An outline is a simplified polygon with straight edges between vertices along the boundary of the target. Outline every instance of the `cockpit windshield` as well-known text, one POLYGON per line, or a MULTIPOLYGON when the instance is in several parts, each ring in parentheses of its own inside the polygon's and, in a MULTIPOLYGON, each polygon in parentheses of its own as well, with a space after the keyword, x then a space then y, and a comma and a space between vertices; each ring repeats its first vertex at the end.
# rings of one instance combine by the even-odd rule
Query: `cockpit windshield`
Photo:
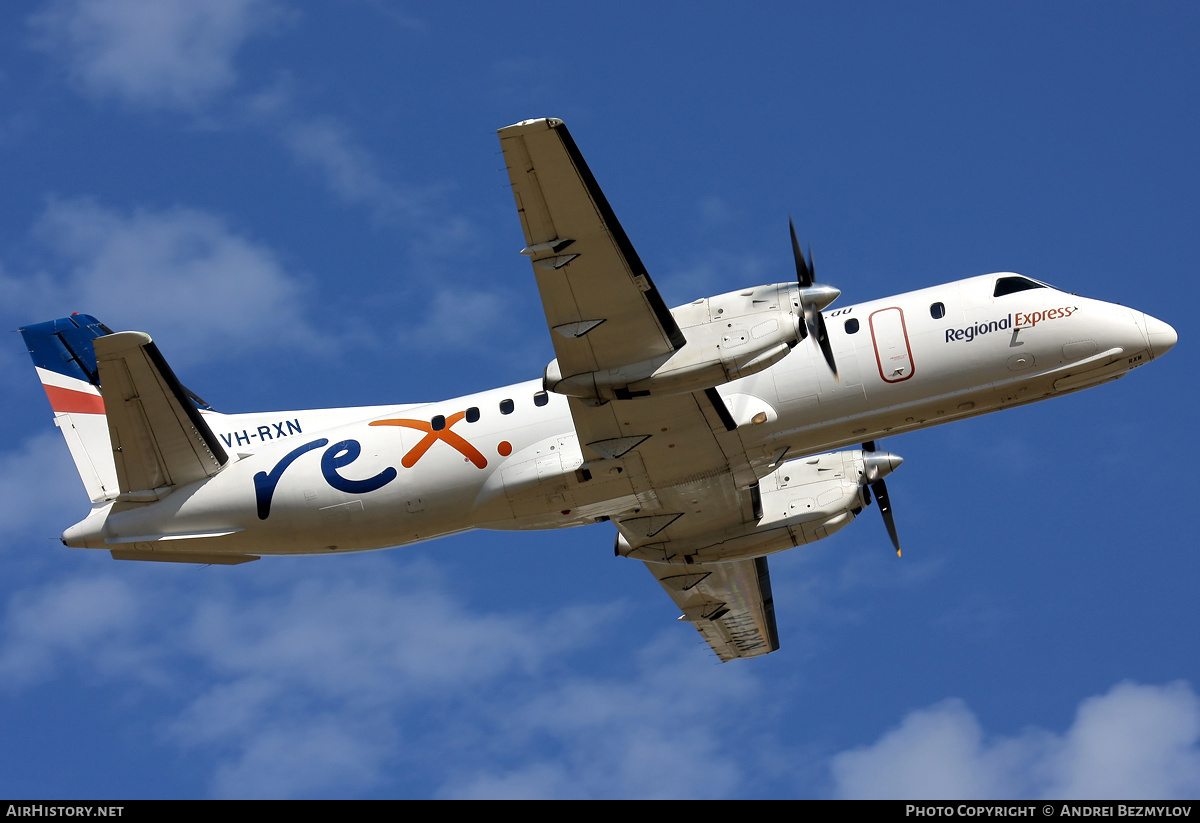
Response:
POLYGON ((1048 288, 1045 284, 1039 283, 1022 276, 1007 276, 997 279, 993 297, 999 297, 1018 292, 1031 289, 1048 288))

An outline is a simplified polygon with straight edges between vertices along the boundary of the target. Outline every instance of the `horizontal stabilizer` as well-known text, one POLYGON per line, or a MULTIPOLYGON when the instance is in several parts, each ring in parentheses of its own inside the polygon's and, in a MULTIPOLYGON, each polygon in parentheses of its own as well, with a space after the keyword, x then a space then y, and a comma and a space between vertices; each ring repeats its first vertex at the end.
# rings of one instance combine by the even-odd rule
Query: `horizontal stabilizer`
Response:
POLYGON ((121 499, 136 502, 158 498, 157 490, 184 485, 216 474, 228 461, 228 456, 149 336, 140 332, 121 332, 96 338, 94 343, 101 393, 105 407, 121 499))

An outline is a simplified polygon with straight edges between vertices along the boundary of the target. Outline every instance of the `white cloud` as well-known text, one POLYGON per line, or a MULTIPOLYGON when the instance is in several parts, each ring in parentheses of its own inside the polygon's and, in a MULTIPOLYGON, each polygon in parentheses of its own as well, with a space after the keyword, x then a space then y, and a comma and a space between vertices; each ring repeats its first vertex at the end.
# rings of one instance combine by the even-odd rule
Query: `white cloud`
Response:
POLYGON ((418 221, 423 213, 421 195, 401 188, 387 181, 378 167, 377 161, 366 148, 356 141, 344 125, 330 117, 302 120, 280 126, 280 137, 301 166, 315 171, 334 194, 346 204, 366 207, 378 222, 418 221))
POLYGON ((198 604, 188 631, 193 649, 234 679, 265 677, 328 698, 388 702, 432 690, 464 686, 513 670, 530 670, 547 650, 537 626, 522 619, 498 615, 472 615, 443 593, 434 574, 414 567, 407 571, 405 584, 347 578, 303 581, 286 590, 248 602, 224 599, 198 604))
POLYGON ((183 641, 202 667, 204 684, 170 729, 171 738, 186 747, 223 752, 211 782, 214 795, 224 797, 294 797, 364 789, 381 779, 383 764, 401 757, 424 766, 423 742, 398 752, 398 740, 422 739, 424 715, 448 712, 476 713, 475 695, 492 693, 508 679, 533 677, 545 658, 592 632, 605 611, 561 613, 541 623, 520 615, 475 613, 444 593, 435 573, 416 564, 390 572, 381 561, 371 574, 307 580, 252 598, 210 597, 194 606, 183 641))
MULTIPOLYGON (((365 208, 377 223, 413 224, 428 235, 447 234, 447 227, 429 223, 431 190, 391 182, 374 156, 341 120, 327 115, 313 115, 300 111, 288 71, 280 72, 270 86, 234 94, 240 82, 234 59, 247 40, 275 29, 292 14, 275 0, 56 0, 45 10, 28 18, 35 46, 58 61, 75 87, 97 101, 114 99, 137 108, 180 111, 223 126, 255 124, 278 138, 300 167, 313 171, 336 198, 348 205, 365 208)), ((398 21, 408 19, 381 7, 383 14, 398 21)), ((0 142, 7 131, 0 122, 0 142)))
POLYGON ((423 784, 444 779, 441 794, 456 796, 723 796, 742 782, 744 764, 725 742, 738 718, 724 709, 758 696, 759 684, 747 668, 719 667, 675 635, 640 650, 633 674, 563 675, 556 661, 569 651, 585 650, 620 617, 617 607, 580 607, 543 615, 475 611, 445 593, 438 574, 422 564, 397 565, 382 557, 332 569, 327 560, 318 579, 307 564, 281 563, 250 571, 122 565, 126 577, 72 578, 12 595, 0 633, 0 675, 14 688, 66 671, 76 680, 98 675, 127 694, 132 704, 175 705, 169 717, 156 720, 164 745, 181 748, 206 767, 210 792, 219 797, 300 797, 366 792, 401 772, 422 773, 423 784), (661 764, 705 762, 704 769, 683 769, 664 780, 661 764))
MULTIPOLYGON (((427 307, 421 314, 417 323, 396 329, 396 333, 406 345, 421 348, 433 348, 440 351, 453 350, 478 350, 495 351, 496 340, 504 339, 503 352, 512 353, 512 342, 506 339, 514 333, 508 322, 513 315, 510 310, 515 302, 511 294, 504 291, 460 287, 440 289, 425 297, 427 307)), ((534 326, 535 333, 546 335, 545 329, 534 326)))
POLYGON ((485 764, 453 776, 442 789, 443 796, 463 798, 617 798, 714 798, 727 796, 745 782, 744 767, 757 768, 731 740, 752 748, 751 740, 742 740, 735 707, 757 699, 761 685, 748 667, 714 666, 712 657, 683 651, 677 635, 648 644, 637 652, 638 668, 632 676, 570 677, 526 695, 518 704, 496 713, 493 727, 482 733, 507 752, 513 765, 504 772, 485 764))
MULTIPOLYGON (((797 742, 772 728, 747 729, 737 706, 754 705, 762 723, 763 689, 759 674, 748 666, 717 666, 676 633, 645 644, 614 671, 582 674, 576 664, 564 669, 560 660, 568 650, 586 652, 605 629, 620 621, 618 607, 584 607, 540 615, 478 612, 445 592, 438 573, 423 564, 396 565, 383 557, 351 566, 324 567, 319 579, 302 563, 277 563, 273 568, 202 570, 122 565, 122 577, 81 575, 37 586, 11 595, 0 624, 0 682, 14 690, 58 676, 87 681, 90 676, 118 686, 135 705, 174 706, 167 717, 154 720, 166 744, 205 764, 205 778, 214 797, 303 797, 363 793, 385 784, 412 787, 434 783, 440 797, 725 797, 752 790, 758 776, 795 757, 797 742), (412 786, 396 775, 417 774, 412 786)), ((1191 797, 1200 792, 1200 699, 1184 682, 1163 686, 1124 684, 1082 702, 1073 724, 1063 734, 1033 728, 1012 736, 990 736, 962 702, 951 700, 908 715, 874 744, 838 754, 830 762, 834 792, 838 797, 1191 797)))
MULTIPOLYGON (((49 404, 42 401, 47 430, 24 441, 14 451, 0 454, 0 500, 4 501, 0 511, 0 534, 12 535, 46 523, 69 524, 71 518, 80 519, 87 514, 87 499, 63 438, 53 426, 49 404)), ((33 539, 58 547, 59 532, 48 529, 33 539)), ((17 541, 10 537, 4 548, 23 550, 31 549, 30 539, 25 537, 17 541)), ((27 379, 33 396, 36 379, 30 366, 27 379)))
POLYGON ((950 700, 924 710, 916 711, 905 717, 899 728, 888 733, 873 745, 842 753, 833 758, 831 766, 838 797, 881 799, 926 797, 949 798, 981 798, 1009 796, 1010 790, 1004 779, 1008 770, 1003 762, 1006 750, 994 751, 984 746, 982 728, 974 716, 961 701, 950 700))
POLYGON ((213 795, 223 798, 253 798, 310 797, 351 792, 370 787, 381 779, 381 768, 395 742, 389 722, 380 723, 369 717, 347 719, 337 715, 296 717, 292 722, 268 729, 252 737, 234 759, 219 766, 213 778, 213 795))
POLYGON ((1075 721, 1052 760, 1053 795, 1059 797, 1154 798, 1194 798, 1200 795, 1200 699, 1187 683, 1177 682, 1161 687, 1124 683, 1114 687, 1108 694, 1083 701, 1075 721))
POLYGON ((100 99, 115 98, 133 106, 194 110, 238 82, 233 58, 246 40, 278 21, 280 14, 273 0, 59 0, 29 19, 38 47, 61 60, 71 78, 87 94, 100 99))
POLYGON ((836 796, 856 798, 951 798, 974 799, 1012 797, 1048 799, 1154 798, 1165 799, 1195 797, 1200 791, 1200 699, 1188 684, 1179 682, 1159 687, 1122 682, 1105 695, 1088 698, 1080 706, 1073 724, 1062 736, 1035 728, 1013 737, 987 738, 978 720, 961 701, 952 700, 909 714, 898 727, 871 745, 838 754, 830 761, 836 796))
POLYGON ((15 687, 50 677, 58 664, 82 656, 89 657, 98 671, 127 673, 142 656, 127 644, 139 610, 136 595, 124 581, 112 577, 67 579, 15 594, 10 602, 3 625, 3 639, 0 643, 0 681, 15 687))
MULTIPOLYGON (((470 220, 450 214, 445 195, 448 186, 436 184, 416 184, 397 182, 376 156, 343 121, 331 116, 310 116, 299 112, 289 85, 285 83, 255 97, 250 104, 252 119, 276 133, 297 164, 313 173, 341 203, 366 210, 375 224, 403 228, 411 239, 413 256, 418 259, 447 260, 457 267, 478 248, 480 231, 470 220)), ((414 160, 412 156, 401 154, 405 159, 414 160)))
POLYGON ((397 568, 383 560, 350 570, 325 566, 321 580, 288 579, 298 566, 280 565, 235 577, 227 570, 121 565, 125 576, 72 577, 13 593, 0 624, 0 681, 15 689, 67 671, 118 681, 131 692, 175 699, 179 710, 163 727, 167 742, 210 754, 212 791, 219 796, 304 796, 362 788, 379 780, 381 764, 390 756, 414 706, 436 707, 472 696, 476 690, 538 668, 543 658, 596 627, 583 612, 561 614, 543 624, 522 616, 474 613, 443 593, 436 574, 418 565, 397 568))
POLYGON ((0 296, 8 307, 20 306, 27 315, 21 322, 58 316, 75 310, 93 314, 113 328, 140 328, 175 344, 163 348, 172 363, 200 361, 239 350, 251 343, 259 347, 292 346, 311 353, 331 346, 330 341, 306 321, 302 300, 306 288, 298 277, 286 271, 272 250, 231 230, 220 217, 197 209, 135 210, 130 213, 107 209, 91 200, 51 201, 35 227, 35 235, 49 251, 49 270, 21 277, 0 272, 0 296))

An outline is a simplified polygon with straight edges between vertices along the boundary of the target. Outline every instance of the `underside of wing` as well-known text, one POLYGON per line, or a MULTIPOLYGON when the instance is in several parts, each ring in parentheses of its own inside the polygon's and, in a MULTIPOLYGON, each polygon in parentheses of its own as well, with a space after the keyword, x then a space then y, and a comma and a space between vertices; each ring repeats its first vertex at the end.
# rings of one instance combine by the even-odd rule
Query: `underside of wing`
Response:
POLYGON ((684 345, 685 339, 562 121, 541 118, 500 129, 499 135, 526 241, 524 253, 531 258, 559 364, 564 375, 596 372, 669 355, 684 345))
POLYGON ((612 458, 631 452, 638 456, 637 475, 630 479, 644 504, 640 509, 613 518, 629 547, 661 542, 670 535, 718 532, 752 522, 755 515, 749 491, 757 481, 724 402, 715 390, 688 394, 657 396, 595 405, 572 397, 570 405, 585 458, 612 458))
POLYGON ((779 649, 779 644, 767 562, 765 557, 726 563, 680 566, 651 563, 645 564, 682 612, 680 619, 692 623, 723 662, 738 658, 761 656, 779 649))
POLYGON ((790 287, 763 287, 689 305, 678 318, 667 308, 561 120, 526 121, 500 130, 501 143, 524 233, 557 358, 546 370, 544 388, 567 395, 583 456, 582 482, 598 482, 605 472, 621 471, 635 495, 621 499, 622 510, 609 513, 619 531, 617 553, 645 560, 672 598, 723 660, 765 654, 778 647, 765 560, 755 557, 761 508, 756 470, 749 460, 736 423, 716 386, 767 367, 785 355, 798 338, 790 287), (740 538, 732 562, 698 565, 695 551, 740 538))
POLYGON ((585 449, 605 455, 625 448, 640 458, 634 465, 642 474, 633 480, 643 506, 612 518, 618 527, 617 553, 638 557, 658 557, 665 561, 645 563, 682 611, 682 619, 693 623, 722 661, 765 654, 779 648, 765 558, 753 558, 724 563, 701 564, 689 562, 696 545, 753 533, 762 514, 755 479, 721 397, 712 390, 693 394, 615 401, 596 407, 572 398, 572 407, 585 449))

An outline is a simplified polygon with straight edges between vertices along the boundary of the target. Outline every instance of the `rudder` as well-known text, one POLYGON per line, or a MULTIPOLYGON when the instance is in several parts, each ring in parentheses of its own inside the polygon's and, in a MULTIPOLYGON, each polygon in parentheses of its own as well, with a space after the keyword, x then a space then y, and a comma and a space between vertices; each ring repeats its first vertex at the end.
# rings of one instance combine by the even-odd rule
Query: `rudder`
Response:
POLYGON ((116 497, 119 492, 103 398, 100 394, 94 340, 113 332, 93 316, 78 313, 67 317, 28 326, 20 330, 54 413, 55 423, 63 434, 81 479, 93 505, 116 497))

